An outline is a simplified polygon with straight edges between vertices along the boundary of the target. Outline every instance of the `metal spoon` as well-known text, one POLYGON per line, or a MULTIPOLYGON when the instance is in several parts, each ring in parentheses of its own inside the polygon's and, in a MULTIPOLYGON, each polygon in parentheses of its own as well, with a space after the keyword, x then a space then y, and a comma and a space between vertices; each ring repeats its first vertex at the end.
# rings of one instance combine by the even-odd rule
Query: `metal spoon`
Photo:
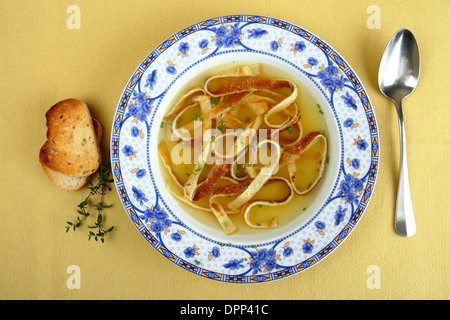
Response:
POLYGON ((408 175, 405 133, 402 108, 402 100, 411 94, 415 88, 418 82, 420 71, 420 55, 418 45, 414 36, 408 29, 401 29, 392 37, 386 48, 381 60, 378 77, 379 86, 382 93, 393 101, 395 105, 399 120, 401 149, 400 158, 400 172, 396 206, 395 223, 396 232, 400 235, 406 237, 410 237, 414 235, 416 231, 416 227, 414 214, 410 191, 408 175))

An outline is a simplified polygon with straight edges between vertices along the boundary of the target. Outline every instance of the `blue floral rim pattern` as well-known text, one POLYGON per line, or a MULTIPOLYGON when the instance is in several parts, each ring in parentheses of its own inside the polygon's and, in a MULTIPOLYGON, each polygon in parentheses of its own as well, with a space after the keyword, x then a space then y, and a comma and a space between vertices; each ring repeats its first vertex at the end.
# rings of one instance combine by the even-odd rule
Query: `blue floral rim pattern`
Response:
POLYGON ((120 98, 114 117, 111 135, 111 162, 116 188, 125 211, 139 232, 154 248, 168 259, 184 269, 206 278, 229 283, 257 283, 286 278, 309 268, 325 258, 345 240, 363 215, 374 189, 379 163, 379 137, 374 111, 364 87, 350 66, 332 47, 310 32, 290 23, 269 17, 249 15, 235 15, 215 18, 195 24, 171 36, 148 55, 133 73, 120 98), (149 148, 152 127, 161 125, 153 120, 169 88, 189 69, 210 58, 236 52, 250 52, 272 57, 296 68, 312 82, 328 102, 337 122, 342 145, 338 176, 333 188, 324 205, 310 220, 295 232, 270 242, 256 245, 239 245, 211 240, 183 223, 169 207, 156 186, 150 163, 158 160, 149 148))

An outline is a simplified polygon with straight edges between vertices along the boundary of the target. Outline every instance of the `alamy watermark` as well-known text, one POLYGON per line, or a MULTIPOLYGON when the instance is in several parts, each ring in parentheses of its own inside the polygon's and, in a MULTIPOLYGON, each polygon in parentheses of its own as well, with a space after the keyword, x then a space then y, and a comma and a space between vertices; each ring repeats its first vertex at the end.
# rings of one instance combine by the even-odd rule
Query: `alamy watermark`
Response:
POLYGON ((376 5, 371 5, 367 7, 366 13, 370 14, 370 15, 367 20, 366 23, 368 29, 381 29, 381 8, 376 5))
POLYGON ((80 267, 76 265, 71 265, 67 267, 66 273, 70 274, 70 275, 67 279, 66 284, 67 288, 71 290, 74 289, 81 289, 81 274, 80 267))
POLYGON ((367 279, 367 280, 366 284, 368 289, 381 289, 381 271, 379 266, 377 265, 371 265, 367 267, 366 273, 370 275, 367 279))
POLYGON ((204 164, 209 165, 214 164, 258 164, 271 167, 271 173, 276 173, 277 165, 280 159, 279 138, 279 130, 273 130, 249 128, 243 129, 227 129, 223 132, 216 128, 206 129, 204 130, 202 121, 194 120, 192 131, 182 128, 174 129, 167 126, 167 135, 171 141, 179 142, 172 148, 171 155, 171 160, 174 165, 185 164, 192 164, 192 160, 197 164, 204 164))
POLYGON ((66 13, 70 14, 70 15, 67 19, 66 24, 67 28, 71 30, 76 29, 81 29, 81 11, 79 6, 75 5, 69 5, 67 8, 66 13))

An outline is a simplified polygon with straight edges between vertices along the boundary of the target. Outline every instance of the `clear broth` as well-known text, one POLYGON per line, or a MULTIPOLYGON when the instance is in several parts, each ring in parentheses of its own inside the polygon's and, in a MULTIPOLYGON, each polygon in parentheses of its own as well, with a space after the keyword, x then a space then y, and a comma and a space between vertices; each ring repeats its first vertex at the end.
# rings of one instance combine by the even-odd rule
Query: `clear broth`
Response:
MULTIPOLYGON (((321 132, 330 140, 327 122, 324 115, 321 111, 318 101, 310 91, 300 82, 285 72, 271 65, 263 64, 259 77, 266 78, 285 79, 294 82, 298 88, 298 96, 296 101, 301 115, 302 136, 315 131, 321 132)), ((300 215, 305 213, 314 201, 322 185, 320 182, 313 191, 306 195, 294 195, 291 201, 281 206, 256 206, 252 208, 251 214, 252 220, 258 223, 268 222, 275 216, 278 220, 278 227, 287 225, 300 215)), ((205 79, 222 71, 242 65, 252 64, 255 62, 234 62, 229 64, 218 66, 199 74, 187 83, 172 100, 168 110, 187 92, 193 88, 202 87, 205 79)), ((222 232, 221 227, 212 213, 191 207, 178 200, 180 206, 195 219, 210 228, 222 232)), ((244 235, 248 234, 263 233, 271 229, 257 229, 247 226, 239 213, 228 215, 238 229, 237 234, 244 235)), ((271 188, 261 189, 254 198, 260 198, 266 195, 273 199, 281 198, 283 189, 275 183, 271 188)), ((173 165, 173 170, 184 183, 188 178, 187 172, 191 172, 196 164, 173 165)), ((165 123, 159 134, 159 141, 165 140, 170 152, 177 142, 171 141, 167 133, 167 123, 165 123)), ((312 181, 317 168, 313 166, 304 173, 304 181, 312 181)), ((159 161, 162 174, 165 181, 172 179, 160 159, 159 161)), ((285 166, 279 170, 275 176, 288 177, 287 170, 285 166)), ((208 199, 203 198, 197 202, 207 207, 208 199)), ((314 154, 314 147, 310 153, 314 154)), ((324 177, 326 174, 327 168, 325 168, 324 177)))

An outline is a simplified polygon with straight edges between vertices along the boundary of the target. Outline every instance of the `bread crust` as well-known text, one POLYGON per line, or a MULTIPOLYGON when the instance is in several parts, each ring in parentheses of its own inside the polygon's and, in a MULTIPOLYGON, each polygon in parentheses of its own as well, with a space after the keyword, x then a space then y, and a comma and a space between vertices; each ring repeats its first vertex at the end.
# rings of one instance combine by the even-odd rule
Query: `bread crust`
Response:
POLYGON ((75 177, 86 177, 97 171, 101 162, 101 154, 98 143, 92 118, 88 108, 83 101, 76 99, 66 99, 52 106, 46 113, 47 139, 40 151, 40 161, 47 167, 62 174, 75 177))
MULTIPOLYGON (((85 186, 88 181, 89 176, 79 176, 81 177, 71 176, 67 175, 54 170, 45 165, 44 161, 44 154, 41 150, 45 148, 41 148, 39 155, 39 159, 42 167, 45 173, 48 177, 55 185, 64 190, 71 191, 75 191, 80 189, 85 186)), ((103 129, 99 121, 94 118, 92 118, 93 123, 98 143, 100 142, 103 134, 103 129)))
MULTIPOLYGON (((41 162, 41 165, 45 173, 54 184, 58 187, 64 190, 71 191, 75 191, 80 189, 84 187, 88 180, 89 176, 77 177, 69 176, 56 171, 51 169, 41 162)), ((39 153, 42 154, 42 152, 39 153)))

